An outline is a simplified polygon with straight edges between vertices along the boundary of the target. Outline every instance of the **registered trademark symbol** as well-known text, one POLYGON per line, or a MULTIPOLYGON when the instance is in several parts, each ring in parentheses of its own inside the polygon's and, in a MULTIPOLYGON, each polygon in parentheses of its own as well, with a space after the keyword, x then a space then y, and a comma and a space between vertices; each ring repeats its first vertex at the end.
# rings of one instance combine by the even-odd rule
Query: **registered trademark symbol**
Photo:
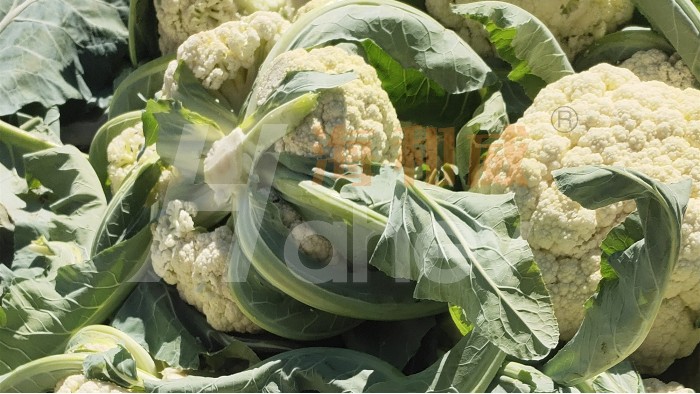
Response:
POLYGON ((573 108, 567 106, 563 106, 556 109, 552 114, 551 119, 551 123, 556 130, 562 133, 568 133, 572 131, 577 127, 578 123, 578 116, 576 112, 573 108))

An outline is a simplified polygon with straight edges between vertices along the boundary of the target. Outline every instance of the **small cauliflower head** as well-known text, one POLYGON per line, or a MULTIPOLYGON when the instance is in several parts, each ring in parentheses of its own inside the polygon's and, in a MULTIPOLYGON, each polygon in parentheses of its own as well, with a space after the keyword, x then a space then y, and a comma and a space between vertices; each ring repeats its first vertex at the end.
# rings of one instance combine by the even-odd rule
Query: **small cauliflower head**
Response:
POLYGON ((109 382, 100 381, 86 378, 83 374, 71 375, 59 381, 56 386, 54 392, 57 393, 128 393, 130 390, 109 382))
POLYGON ((165 98, 172 97, 177 88, 174 75, 179 63, 184 63, 205 88, 219 92, 230 101, 233 108, 240 108, 248 93, 254 75, 261 62, 269 52, 284 31, 289 27, 290 23, 277 12, 259 11, 235 21, 226 22, 214 28, 191 35, 177 48, 177 60, 172 61, 165 72, 162 93, 165 98))
POLYGON ((375 69, 366 63, 363 58, 337 47, 332 46, 309 50, 299 49, 283 53, 275 58, 267 73, 258 77, 259 88, 258 104, 262 104, 281 84, 289 72, 298 71, 315 71, 333 74, 339 74, 354 71, 358 78, 337 88, 322 92, 319 96, 316 108, 289 134, 276 143, 275 148, 276 152, 287 152, 307 157, 330 158, 341 164, 353 164, 368 160, 375 162, 396 162, 400 159, 403 134, 396 112, 387 94, 383 89, 375 69))
POLYGON ((563 340, 571 339, 584 317, 583 303, 595 292, 600 276, 600 245, 610 230, 636 209, 634 202, 619 203, 596 210, 585 209, 559 192, 553 181, 552 172, 557 169, 590 165, 620 166, 636 170, 664 183, 673 183, 689 178, 693 181, 692 193, 682 228, 682 250, 659 314, 645 342, 633 355, 633 359, 642 372, 656 374, 662 372, 676 359, 689 355, 700 340, 700 330, 696 326, 700 313, 700 91, 693 89, 682 90, 657 81, 643 82, 629 70, 601 63, 585 72, 565 77, 543 89, 519 121, 509 127, 492 146, 474 182, 475 189, 487 193, 513 192, 522 217, 522 234, 531 246, 551 295, 563 340))
POLYGON ((227 332, 248 333, 259 332, 260 328, 250 321, 240 310, 230 290, 227 282, 229 261, 233 245, 236 241, 233 232, 226 226, 219 227, 211 232, 196 231, 193 218, 197 215, 197 208, 194 203, 174 200, 168 203, 164 213, 152 227, 153 239, 150 254, 154 272, 170 285, 175 285, 182 299, 196 308, 206 316, 208 322, 214 329, 227 332))
POLYGON ((685 387, 679 383, 674 381, 667 383, 655 378, 643 379, 645 392, 650 393, 694 393, 695 391, 689 388, 685 387))
MULTIPOLYGON (((592 0, 588 1, 570 0, 504 0, 529 12, 542 21, 557 39, 570 59, 588 47, 595 40, 602 37, 606 34, 615 31, 632 18, 634 7, 631 0, 592 0)), ((426 0, 426 7, 429 13, 446 27, 454 30, 481 55, 490 55, 494 52, 488 40, 487 33, 480 23, 455 14, 450 7, 455 4, 463 4, 472 3, 479 0, 426 0)))
MULTIPOLYGON (((143 124, 140 122, 131 127, 128 127, 110 141, 107 148, 107 172, 108 178, 112 192, 116 192, 120 187, 128 175, 138 164, 138 156, 145 143, 145 139, 143 131, 143 124)), ((157 155, 154 145, 147 147, 140 160, 142 161, 157 155)))
POLYGON ((164 54, 174 53, 181 44, 189 37, 197 33, 213 29, 226 22, 239 20, 258 11, 265 11, 274 12, 287 19, 291 19, 295 13, 296 9, 304 5, 307 0, 172 0, 154 0, 156 15, 158 21, 159 43, 160 50, 164 54))
POLYGON ((658 49, 652 49, 650 50, 637 52, 619 66, 629 69, 643 81, 660 81, 672 86, 682 89, 694 87, 697 83, 695 78, 691 71, 685 64, 677 53, 670 56, 658 49))

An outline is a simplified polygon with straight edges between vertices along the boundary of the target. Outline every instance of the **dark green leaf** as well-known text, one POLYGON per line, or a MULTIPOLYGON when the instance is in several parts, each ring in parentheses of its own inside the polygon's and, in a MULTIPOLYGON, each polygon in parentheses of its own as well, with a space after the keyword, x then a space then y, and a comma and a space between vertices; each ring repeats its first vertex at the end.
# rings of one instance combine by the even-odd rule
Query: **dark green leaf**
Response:
POLYGON ((340 348, 305 348, 284 353, 264 361, 248 370, 232 375, 215 378, 193 377, 156 383, 146 382, 145 389, 149 392, 363 392, 376 383, 391 380, 397 380, 403 377, 401 372, 382 361, 366 354, 340 348))
POLYGON ((145 0, 131 0, 130 3, 128 23, 129 37, 129 49, 130 59, 133 65, 136 66, 159 56, 160 52, 158 45, 158 35, 157 20, 153 1, 145 0))
POLYGON ((511 64, 512 68, 508 78, 522 85, 529 96, 534 97, 546 85, 574 72, 565 54, 556 39, 543 23, 526 11, 515 5, 504 2, 481 1, 470 4, 461 4, 453 7, 453 12, 478 21, 484 25, 489 34, 490 40, 494 45, 499 56, 511 64))
POLYGON ((437 324, 433 316, 423 318, 390 322, 383 322, 369 321, 344 334, 343 338, 347 348, 369 354, 387 362, 402 371, 411 359, 415 356, 419 349, 422 341, 427 334, 437 324))
POLYGON ((670 56, 676 51, 673 47, 664 37, 649 29, 643 29, 639 28, 620 31, 609 34, 596 41, 583 53, 578 55, 574 63, 574 67, 578 72, 582 72, 599 63, 608 63, 614 65, 618 65, 629 58, 637 52, 655 49, 661 50, 670 56))
POLYGON ((458 341, 457 345, 430 367, 422 372, 399 379, 383 382, 370 387, 369 392, 477 392, 484 392, 498 371, 505 358, 505 354, 478 332, 473 331, 458 341))

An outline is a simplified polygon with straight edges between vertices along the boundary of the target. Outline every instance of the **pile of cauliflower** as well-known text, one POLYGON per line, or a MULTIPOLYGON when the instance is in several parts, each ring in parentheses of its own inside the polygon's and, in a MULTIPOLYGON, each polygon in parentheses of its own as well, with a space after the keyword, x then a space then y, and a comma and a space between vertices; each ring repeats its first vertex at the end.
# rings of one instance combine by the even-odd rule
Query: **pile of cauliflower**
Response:
POLYGON ((700 91, 691 88, 682 90, 658 81, 645 82, 627 69, 601 64, 585 72, 563 78, 542 90, 520 120, 509 128, 491 147, 474 185, 477 190, 488 193, 514 192, 522 217, 522 232, 532 248, 552 297, 563 341, 570 339, 578 329, 584 314, 583 304, 593 294, 600 279, 600 245, 609 231, 635 209, 634 202, 620 203, 593 211, 585 209, 559 192, 552 180, 552 171, 562 168, 589 165, 616 165, 640 171, 662 182, 671 183, 690 177, 694 183, 683 227, 682 251, 659 314, 648 337, 633 356, 636 365, 645 373, 657 374, 664 371, 675 359, 689 355, 700 341, 700 330, 697 325, 700 313, 700 91), (576 121, 554 127, 560 110, 572 112, 564 118, 576 121))

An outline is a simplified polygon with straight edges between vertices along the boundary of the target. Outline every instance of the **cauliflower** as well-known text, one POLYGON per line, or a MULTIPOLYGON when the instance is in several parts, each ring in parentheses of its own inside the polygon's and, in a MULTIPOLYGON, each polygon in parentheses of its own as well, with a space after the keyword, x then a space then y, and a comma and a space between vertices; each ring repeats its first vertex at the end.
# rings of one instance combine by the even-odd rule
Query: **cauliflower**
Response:
MULTIPOLYGON (((634 7, 631 0, 596 0, 583 2, 578 0, 507 0, 506 2, 519 6, 532 14, 543 22, 557 39, 570 59, 586 48, 595 40, 602 37, 607 33, 615 31, 632 18, 634 7)), ((479 0, 426 0, 426 6, 428 13, 448 28, 453 29, 481 55, 489 55, 493 53, 486 31, 480 23, 455 14, 450 9, 451 5, 471 3, 479 0)))
POLYGON ((164 54, 173 53, 189 37, 197 33, 213 29, 226 22, 237 21, 257 11, 267 11, 274 12, 287 19, 293 18, 296 9, 304 5, 307 0, 259 0, 255 1, 249 0, 154 0, 156 15, 158 21, 159 43, 160 50, 164 54))
POLYGON ((493 143, 474 184, 475 189, 487 193, 513 192, 522 217, 522 234, 532 248, 551 295, 563 340, 571 339, 581 322, 584 314, 583 303, 595 292, 600 276, 600 245, 609 231, 635 209, 635 202, 624 202, 593 211, 585 209, 558 191, 551 174, 555 169, 586 165, 613 165, 634 169, 662 182, 671 183, 687 178, 693 179, 692 193, 682 228, 682 250, 658 317, 644 343, 631 357, 643 373, 661 373, 676 359, 689 355, 700 340, 700 330, 696 326, 700 313, 700 91, 693 89, 681 90, 657 81, 643 82, 629 70, 602 63, 585 72, 563 78, 542 90, 522 118, 493 143))
POLYGON ((375 69, 367 64, 362 57, 349 53, 339 47, 325 47, 310 50, 299 49, 284 53, 275 58, 268 74, 258 76, 258 83, 260 83, 258 99, 261 105, 277 88, 290 71, 315 71, 337 74, 353 71, 358 75, 357 79, 337 88, 320 94, 317 107, 298 125, 294 131, 276 143, 275 150, 279 152, 287 152, 307 157, 328 157, 341 164, 359 163, 369 158, 374 162, 395 162, 400 159, 403 134, 399 120, 387 93, 383 90, 375 69))
POLYGON ((234 108, 240 108, 253 82, 248 72, 255 73, 261 60, 265 57, 283 32, 289 27, 290 23, 278 13, 260 11, 244 17, 239 20, 224 23, 212 29, 193 34, 182 43, 177 50, 177 60, 172 61, 165 72, 162 93, 164 97, 172 97, 177 88, 174 75, 179 63, 183 62, 206 89, 219 91, 228 99, 234 108))
POLYGON ((672 86, 683 89, 696 86, 696 80, 690 69, 687 67, 678 54, 674 54, 671 56, 666 55, 662 50, 654 49, 637 52, 619 66, 629 69, 643 81, 660 81, 672 86))
MULTIPOLYGON (((230 290, 227 280, 230 252, 236 240, 232 231, 226 226, 219 227, 210 232, 201 232, 195 229, 193 218, 197 216, 197 208, 194 203, 174 200, 167 204, 165 212, 152 227, 153 241, 150 254, 155 273, 167 283, 176 286, 182 299, 195 307, 206 316, 208 323, 216 330, 229 332, 248 333, 260 332, 259 328, 242 313, 230 290)), ((333 248, 329 241, 303 225, 300 215, 289 205, 278 199, 277 203, 282 215, 282 220, 301 250, 318 260, 327 260, 333 254, 333 248)))
POLYGON ((695 391, 689 388, 686 388, 682 385, 680 383, 674 382, 665 383, 655 378, 643 379, 643 381, 646 393, 694 393, 695 391))
POLYGON ((54 391, 56 393, 127 393, 131 391, 115 384, 98 380, 87 379, 84 375, 80 374, 78 375, 71 375, 63 379, 58 382, 54 391))
MULTIPOLYGON (((143 131, 143 124, 140 122, 135 125, 127 128, 112 139, 107 148, 107 161, 108 163, 107 172, 112 192, 116 192, 120 187, 132 169, 138 164, 137 161, 138 156, 145 143, 145 139, 143 131)), ((141 160, 146 160, 146 159, 157 155, 154 144, 146 148, 141 160)))
POLYGON ((153 239, 150 256, 155 273, 167 283, 176 286, 182 299, 195 307, 206 316, 209 324, 216 330, 244 333, 258 332, 259 328, 248 319, 240 310, 229 289, 227 276, 230 251, 235 240, 233 232, 226 226, 219 227, 211 232, 199 232, 195 230, 193 218, 197 215, 197 209, 194 203, 174 200, 167 204, 165 212, 152 227, 153 239))

